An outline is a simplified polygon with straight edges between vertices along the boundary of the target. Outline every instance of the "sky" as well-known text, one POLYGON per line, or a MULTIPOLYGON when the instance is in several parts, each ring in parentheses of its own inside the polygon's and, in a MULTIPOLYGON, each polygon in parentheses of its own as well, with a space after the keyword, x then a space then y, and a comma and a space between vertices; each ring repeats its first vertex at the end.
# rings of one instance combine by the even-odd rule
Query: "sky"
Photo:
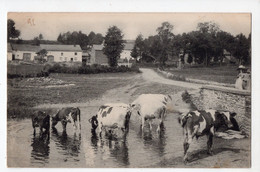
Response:
POLYGON ((134 40, 140 32, 145 38, 151 35, 156 35, 156 30, 161 24, 163 22, 167 21, 174 26, 173 33, 178 34, 195 30, 198 23, 201 22, 213 21, 219 25, 221 30, 229 32, 233 35, 236 35, 242 33, 247 36, 251 31, 251 17, 250 13, 125 13, 53 13, 27 13, 8 13, 8 19, 13 19, 15 22, 15 28, 21 31, 20 39, 21 38, 25 40, 32 39, 41 33, 46 40, 57 40, 59 33, 64 33, 68 31, 72 32, 75 31, 81 31, 86 34, 89 34, 92 30, 96 33, 101 33, 104 37, 109 27, 115 25, 121 29, 124 35, 124 39, 129 39, 134 40))

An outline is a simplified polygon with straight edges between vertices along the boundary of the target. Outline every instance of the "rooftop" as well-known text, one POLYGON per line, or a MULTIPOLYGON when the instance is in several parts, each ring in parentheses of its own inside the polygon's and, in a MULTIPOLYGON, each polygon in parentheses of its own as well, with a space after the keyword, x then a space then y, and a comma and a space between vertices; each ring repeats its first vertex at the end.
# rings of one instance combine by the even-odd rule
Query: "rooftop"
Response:
POLYGON ((40 44, 41 49, 44 49, 48 51, 82 51, 81 47, 78 45, 67 45, 51 44, 40 44))

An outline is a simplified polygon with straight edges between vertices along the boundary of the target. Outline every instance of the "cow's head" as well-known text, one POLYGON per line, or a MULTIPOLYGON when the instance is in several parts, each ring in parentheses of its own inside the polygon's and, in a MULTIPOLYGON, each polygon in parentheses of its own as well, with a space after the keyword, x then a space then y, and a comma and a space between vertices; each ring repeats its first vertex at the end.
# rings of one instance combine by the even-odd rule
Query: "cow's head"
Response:
POLYGON ((98 122, 97 115, 95 115, 91 117, 88 121, 91 123, 93 131, 94 129, 95 131, 98 126, 98 122))
POLYGON ((32 114, 32 126, 34 127, 38 127, 43 125, 44 119, 46 117, 46 113, 42 111, 40 111, 36 112, 33 116, 32 114))
POLYGON ((70 115, 72 116, 70 117, 68 117, 68 121, 69 119, 71 123, 73 120, 74 118, 74 120, 77 119, 77 115, 80 115, 80 109, 78 108, 73 108, 71 111, 70 115))
POLYGON ((227 127, 228 128, 234 127, 233 126, 233 125, 231 121, 231 118, 235 118, 233 117, 237 115, 236 114, 235 112, 223 111, 216 111, 216 122, 215 120, 216 129, 221 126, 223 125, 227 127))

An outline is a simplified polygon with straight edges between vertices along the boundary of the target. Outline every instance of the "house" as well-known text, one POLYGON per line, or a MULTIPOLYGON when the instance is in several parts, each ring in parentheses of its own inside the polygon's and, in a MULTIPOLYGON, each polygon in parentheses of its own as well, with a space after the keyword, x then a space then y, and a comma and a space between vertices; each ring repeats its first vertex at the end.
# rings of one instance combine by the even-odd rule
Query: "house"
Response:
POLYGON ((123 59, 127 59, 128 62, 131 58, 132 60, 131 52, 134 47, 135 41, 133 40, 127 40, 125 44, 124 42, 124 48, 121 54, 120 53, 120 58, 123 59))
POLYGON ((36 53, 40 51, 40 47, 35 45, 25 44, 12 44, 10 45, 12 49, 12 59, 10 60, 19 60, 28 61, 32 61, 35 59, 33 58, 37 56, 37 54, 36 53))
POLYGON ((78 45, 70 45, 52 44, 40 44, 40 48, 41 50, 44 49, 47 51, 47 61, 50 62, 69 62, 67 61, 74 62, 82 62, 82 50, 80 46, 78 45))
MULTIPOLYGON (((103 52, 104 45, 103 44, 99 45, 95 45, 95 43, 92 47, 90 54, 90 64, 95 64, 108 65, 108 59, 107 57, 103 52)), ((130 65, 132 64, 129 64, 129 60, 132 59, 131 54, 131 52, 134 46, 134 41, 127 40, 125 44, 124 48, 121 54, 120 55, 120 59, 118 59, 118 65, 130 65)))
POLYGON ((12 47, 10 43, 8 43, 7 46, 7 57, 8 61, 9 61, 13 60, 12 47))
POLYGON ((99 45, 95 45, 95 43, 92 47, 90 54, 90 64, 95 64, 108 65, 108 60, 107 56, 103 53, 103 46, 104 48, 103 44, 99 45))

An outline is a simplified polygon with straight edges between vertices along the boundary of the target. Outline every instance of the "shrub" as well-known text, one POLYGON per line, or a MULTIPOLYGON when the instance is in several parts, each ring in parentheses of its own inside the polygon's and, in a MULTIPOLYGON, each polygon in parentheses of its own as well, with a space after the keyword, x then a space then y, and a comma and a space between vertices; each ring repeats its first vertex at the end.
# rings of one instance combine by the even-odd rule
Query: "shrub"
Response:
POLYGON ((61 66, 62 65, 58 64, 58 63, 49 68, 48 72, 57 73, 62 73, 81 74, 92 74, 103 73, 107 73, 126 72, 140 72, 139 68, 135 65, 129 68, 129 67, 123 65, 121 66, 115 67, 111 67, 97 64, 82 66, 64 66, 66 65, 61 66))

